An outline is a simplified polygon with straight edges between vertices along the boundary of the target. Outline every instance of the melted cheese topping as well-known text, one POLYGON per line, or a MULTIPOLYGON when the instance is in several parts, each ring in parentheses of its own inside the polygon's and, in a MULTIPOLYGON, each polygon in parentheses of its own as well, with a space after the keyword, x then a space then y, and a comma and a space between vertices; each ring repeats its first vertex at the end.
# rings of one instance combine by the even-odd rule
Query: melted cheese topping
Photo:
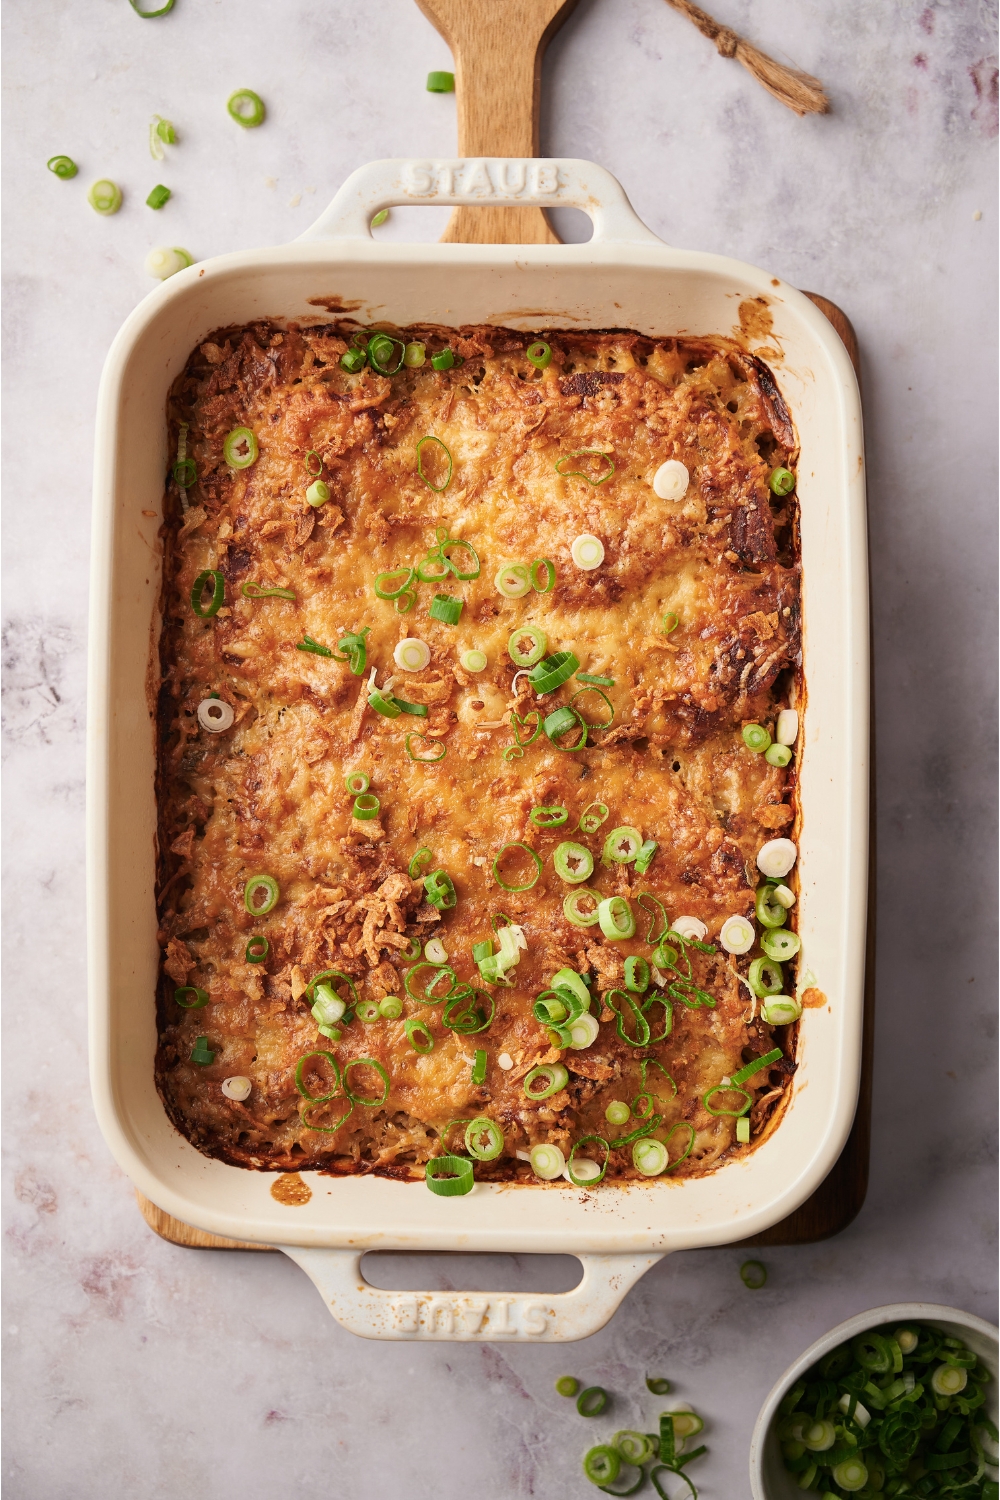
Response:
MULTIPOLYGON (((453 370, 349 375, 338 365, 350 331, 259 326, 221 331, 196 351, 170 396, 173 430, 183 421, 200 478, 185 498, 168 491, 159 727, 162 982, 157 1082, 174 1124, 203 1151, 246 1166, 421 1175, 451 1122, 487 1114, 504 1132, 503 1156, 476 1168, 478 1177, 534 1180, 515 1153, 543 1140, 568 1150, 582 1134, 626 1135, 605 1121, 606 1104, 639 1095, 642 1062, 654 1058, 671 1076, 648 1069, 662 1138, 673 1124, 672 1161, 693 1131, 693 1150, 673 1175, 704 1172, 734 1150, 734 1121, 705 1108, 704 1093, 774 1044, 741 980, 750 958, 692 951, 694 981, 715 1003, 674 1006, 668 1039, 640 1049, 619 1036, 614 1012, 628 954, 652 955, 639 893, 651 892, 672 917, 700 917, 713 944, 727 916, 752 916, 755 850, 793 820, 794 767, 775 769, 743 746, 743 723, 773 724, 798 667, 799 588, 794 498, 776 503, 767 488, 771 467, 791 460, 795 436, 769 371, 731 344, 548 332, 554 360, 540 373, 523 356, 531 337, 500 329, 409 331, 435 349, 449 344, 465 361, 453 370), (539 701, 506 652, 510 632, 527 624, 545 631, 548 652, 573 651, 583 672, 612 678, 613 722, 573 753, 541 736, 518 755, 510 713, 527 726, 571 700, 593 727, 608 717, 602 699, 573 678, 539 701), (458 979, 493 995, 493 1023, 475 1036, 447 1029, 444 1005, 421 1005, 405 992, 406 952, 439 935, 458 979), (627 897, 638 920, 635 938, 619 943, 568 922, 551 854, 565 838, 587 845, 596 859, 590 888, 627 897), (391 1079, 384 1105, 309 1104, 295 1085, 298 1061, 312 1052, 379 1061, 391 1079), (557 1048, 531 1008, 561 966, 592 975, 600 1036, 586 1051, 557 1048), (318 1034, 306 982, 329 968, 352 977, 360 999, 403 998, 400 1019, 348 1020, 336 1044, 318 1034), (375 596, 376 575, 419 565, 446 537, 470 543, 482 563, 478 578, 413 584, 407 610, 375 596), (522 926, 528 943, 506 985, 483 985, 470 953, 502 913, 522 926), (660 845, 647 875, 600 862, 606 832, 629 824, 660 845), (498 849, 525 843, 544 863, 532 889, 508 895, 493 878, 498 849), (556 566, 555 588, 510 600, 493 583, 499 568, 546 558, 556 566), (458 905, 440 913, 406 872, 418 847, 454 880, 458 905), (439 493, 419 477, 417 443, 429 435, 448 447, 454 472, 439 493), (523 1078, 533 1065, 562 1060, 570 1082, 544 1102, 525 1097, 523 1078), (221 570, 226 600, 214 618, 198 619, 189 600, 198 573, 221 570), (230 471, 222 440, 237 425, 253 428, 260 454, 250 469, 230 471), (367 704, 372 667, 378 683, 428 714, 382 718, 367 704), (296 648, 308 636, 326 648, 365 630, 366 667, 296 648), (658 498, 651 481, 668 459, 683 461, 691 483, 681 502, 658 498), (254 918, 243 905, 246 881, 265 873, 281 894, 270 914, 254 918), (200 725, 197 706, 213 692, 234 710, 233 728, 215 734, 200 725), (393 648, 410 635, 427 642, 431 661, 417 673, 394 667, 393 648), (332 499, 316 511, 306 502, 307 454, 319 454, 332 499), (366 773, 381 813, 358 821, 345 775, 366 773), (583 532, 600 538, 606 557, 592 572, 574 566, 570 545, 583 532), (420 1056, 405 1034, 408 1017, 427 1023, 435 1046, 420 1056), (577 830, 583 808, 599 801, 611 811, 596 835, 577 830), (565 825, 543 830, 529 820, 534 806, 565 806, 565 825), (463 601, 456 625, 431 617, 436 592, 463 601), (173 989, 187 983, 208 993, 207 1006, 181 1011, 173 989), (246 1102, 226 1098, 220 1083, 236 1073, 253 1082, 246 1102), (486 652, 488 669, 472 677, 458 663, 470 647, 486 652), (271 951, 257 965, 244 958, 249 936, 266 935, 271 951), (207 1067, 189 1060, 199 1035, 216 1054, 207 1067), (296 597, 245 598, 246 581, 296 597), (485 1083, 471 1083, 476 1049, 488 1052, 485 1083), (408 758, 406 737, 419 754, 447 754, 433 765, 408 758)), ((794 1064, 752 1079, 754 1133, 770 1120, 794 1064)), ((434 487, 448 474, 443 449, 424 443, 420 462, 434 487)), ((312 1095, 330 1092, 325 1061, 305 1062, 301 1079, 312 1095)), ((529 855, 510 852, 503 877, 526 882, 534 871, 529 855)), ((352 1091, 375 1098, 381 1086, 373 1068, 352 1071, 352 1091)), ((608 1177, 635 1177, 630 1148, 610 1152, 608 1177)), ((462 572, 470 553, 449 551, 462 572)))

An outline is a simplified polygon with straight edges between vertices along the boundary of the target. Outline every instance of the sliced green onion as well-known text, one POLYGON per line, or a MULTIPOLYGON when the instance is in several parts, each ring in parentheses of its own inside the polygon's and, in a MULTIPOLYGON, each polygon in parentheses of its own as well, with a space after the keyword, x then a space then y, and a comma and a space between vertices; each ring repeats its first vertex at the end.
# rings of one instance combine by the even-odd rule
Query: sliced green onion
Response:
MULTIPOLYGON (((590 1418, 599 1415, 605 1410, 609 1399, 607 1391, 599 1386, 587 1388, 581 1392, 577 1400, 577 1409, 580 1415, 590 1418)), ((594 1136, 587 1139, 600 1139, 594 1136)))
POLYGON ((624 940, 633 937, 635 930, 635 920, 627 899, 621 896, 615 896, 600 901, 598 908, 598 919, 603 935, 613 941, 624 940))
POLYGON ((605 1109, 605 1118, 610 1124, 619 1125, 626 1123, 630 1119, 631 1111, 629 1105, 621 1101, 611 1101, 605 1109))
POLYGON ((570 1398, 575 1396, 578 1392, 580 1388, 580 1384, 578 1380, 571 1376, 564 1376, 557 1379, 555 1383, 555 1388, 558 1394, 564 1397, 570 1398))
MULTIPOLYGON (((585 1475, 591 1483, 602 1488, 615 1482, 620 1475, 622 1460, 616 1448, 606 1445, 598 1445, 588 1450, 583 1460, 583 1468, 585 1475)), ((583 1412, 582 1415, 596 1415, 597 1413, 583 1412)), ((602 1405, 598 1410, 604 1410, 602 1405)))
MULTIPOLYGON (((610 1145, 604 1138, 597 1135, 588 1135, 581 1138, 574 1143, 567 1161, 567 1170, 571 1182, 578 1187, 595 1185, 604 1178, 610 1156, 610 1145), (604 1163, 595 1174, 591 1169, 597 1165, 590 1158, 581 1158, 581 1168, 586 1164, 586 1175, 574 1174, 573 1163, 579 1148, 590 1142, 595 1142, 604 1148, 605 1154, 604 1163)), ((582 1413, 593 1416, 597 1413, 582 1413)))
POLYGON ((270 949, 269 941, 265 935, 255 935, 248 940, 245 950, 245 962, 256 964, 264 961, 268 956, 270 949))
POLYGON ((113 182, 107 179, 95 181, 88 193, 88 203, 99 213, 106 216, 112 215, 118 211, 122 202, 122 196, 121 189, 113 182))
POLYGON ((146 200, 146 205, 155 210, 162 208, 171 197, 171 190, 162 184, 157 184, 150 192, 146 200))
POLYGON ((779 744, 771 744, 765 751, 765 759, 767 763, 778 768, 785 768, 792 759, 792 751, 786 746, 779 744))
MULTIPOLYGON (((333 654, 337 659, 348 662, 352 674, 359 676, 363 673, 366 665, 367 655, 366 637, 371 629, 366 626, 359 632, 349 632, 338 640, 333 654)), ((311 638, 306 636, 307 642, 311 638)))
POLYGON ((632 1150, 632 1158, 635 1169, 643 1176, 650 1177, 661 1175, 666 1169, 668 1162, 668 1154, 666 1146, 657 1138, 645 1137, 636 1141, 632 1150))
POLYGON ((463 361, 458 360, 451 349, 447 348, 431 356, 431 363, 433 368, 438 371, 444 371, 452 368, 463 361))
POLYGON ((408 758, 415 762, 423 764, 434 764, 444 759, 447 754, 447 746, 443 742, 430 739, 421 733, 409 733, 405 739, 405 748, 408 758), (440 753, 432 755, 417 752, 413 747, 413 742, 422 742, 423 746, 430 747, 439 751, 440 753))
POLYGON ((575 565, 583 571, 591 571, 599 567, 604 560, 605 554, 605 549, 601 540, 592 534, 586 533, 576 537, 571 546, 571 557, 575 565))
POLYGON ((195 1009, 204 1007, 209 1003, 210 997, 207 992, 195 986, 184 986, 174 989, 174 1001, 183 1009, 195 1009), (184 996, 193 996, 190 1000, 182 998, 184 996))
POLYGON ((312 1104, 328 1102, 337 1096, 342 1087, 341 1071, 335 1056, 330 1051, 317 1050, 308 1053, 299 1059, 295 1072, 295 1086, 300 1095, 312 1104), (333 1072, 335 1082, 333 1090, 321 1096, 315 1096, 310 1093, 304 1082, 304 1072, 306 1064, 314 1058, 323 1058, 329 1065, 333 1072))
POLYGON ((434 1039, 426 1023, 418 1018, 404 1021, 404 1031, 413 1050, 419 1054, 426 1055, 434 1049, 434 1039))
POLYGON ((634 993, 645 993, 649 986, 650 978, 650 966, 644 957, 632 955, 625 960, 625 984, 627 989, 634 993))
POLYGON ((355 796, 352 814, 353 818, 362 821, 368 821, 377 819, 380 811, 380 799, 372 794, 363 794, 355 796))
POLYGON ((413 567, 403 566, 377 574, 375 579, 374 590, 377 597, 384 600, 395 600, 403 595, 415 578, 415 571, 413 567), (391 581, 402 579, 397 585, 391 581))
POLYGON ((474 1184, 474 1169, 471 1161, 463 1157, 448 1155, 433 1158, 426 1163, 425 1178, 427 1186, 431 1191, 440 1196, 461 1196, 470 1192, 474 1184))
POLYGON ((352 796, 359 796, 367 792, 370 786, 370 779, 366 773, 356 771, 349 773, 345 778, 345 787, 352 796))
POLYGON ((614 829, 606 838, 601 862, 606 865, 630 863, 636 859, 643 842, 641 833, 635 828, 626 825, 614 829))
POLYGON ((309 983, 305 992, 307 1001, 311 1004, 323 988, 331 1000, 336 1000, 342 1007, 339 1015, 343 1015, 347 1007, 345 1002, 341 1000, 340 995, 335 995, 333 990, 327 982, 332 980, 347 985, 351 999, 352 1005, 357 1003, 357 992, 353 980, 347 975, 337 970, 328 970, 317 974, 309 983))
POLYGON ((151 154, 158 160, 163 160, 163 153, 161 148, 158 154, 151 149, 154 138, 157 143, 161 143, 173 145, 177 143, 177 134, 173 123, 155 114, 150 126, 151 154))
POLYGON ((304 638, 302 642, 296 644, 296 649, 308 653, 315 654, 326 657, 331 657, 335 654, 331 649, 318 642, 308 634, 304 634, 304 638))
POLYGON ((777 962, 786 962, 800 952, 801 940, 797 934, 785 928, 772 928, 763 933, 760 940, 760 945, 766 955, 777 962))
POLYGON ((601 898, 598 893, 588 888, 581 888, 571 892, 564 898, 563 911, 566 918, 574 925, 583 927, 596 925, 599 921, 598 908, 601 898), (594 902, 594 908, 588 912, 582 911, 581 904, 585 900, 594 902))
POLYGON ((402 368, 405 354, 405 344, 385 333, 376 333, 369 339, 367 350, 370 365, 378 373, 385 375, 393 375, 402 368), (398 355, 393 353, 398 349, 398 355))
POLYGON ((448 954, 442 941, 435 937, 428 941, 424 946, 424 956, 429 962, 437 964, 447 964, 448 954))
POLYGON ((552 359, 552 351, 550 345, 540 340, 530 344, 526 351, 526 357, 530 363, 538 369, 543 370, 548 367, 552 359))
POLYGON ((457 894, 453 880, 442 867, 423 878, 423 884, 428 902, 433 905, 439 910, 451 910, 457 905, 457 894))
POLYGON ((69 180, 76 176, 79 170, 76 164, 68 155, 55 155, 47 161, 47 169, 62 180, 69 180))
POLYGON ((553 854, 553 864, 557 874, 565 881, 572 884, 578 884, 587 880, 593 872, 594 866, 593 856, 585 846, 571 841, 564 841, 558 845, 553 854))
POLYGON ((181 247, 156 247, 148 253, 144 263, 147 274, 162 281, 192 265, 193 259, 189 252, 181 247))
POLYGON ((320 454, 315 450, 307 450, 304 459, 304 463, 307 471, 313 478, 318 477, 322 474, 323 466, 323 460, 320 454), (311 460, 316 459, 316 466, 314 467, 311 460))
POLYGON ((429 717, 429 710, 426 705, 414 703, 401 698, 393 694, 389 700, 401 713, 424 718, 429 717))
POLYGON ((748 1260, 740 1266, 740 1276, 745 1286, 751 1289, 761 1289, 767 1282, 767 1268, 758 1260, 748 1260))
POLYGON ((402 1001, 397 996, 387 995, 379 1003, 379 1011, 383 1018, 395 1020, 401 1017, 403 1009, 402 1001))
POLYGON ((522 564, 512 564, 499 569, 494 578, 494 585, 501 594, 508 598, 521 598, 529 592, 531 585, 527 569, 522 564))
POLYGON ((440 581, 448 578, 452 572, 447 560, 442 556, 439 546, 431 549, 417 566, 416 575, 419 581, 427 583, 440 581))
POLYGON ((734 955, 741 955, 748 952, 753 946, 756 939, 755 929, 750 921, 741 915, 732 915, 724 921, 720 930, 719 943, 723 950, 734 955))
POLYGON ((536 999, 533 1006, 533 1015, 543 1024, 551 1026, 557 1026, 566 1019, 569 1014, 569 1006, 554 992, 547 992, 536 999))
POLYGON ((615 989, 607 992, 604 997, 604 1002, 617 1016, 617 1032, 620 1038, 633 1047, 645 1047, 650 1044, 651 1036, 649 1023, 639 1005, 633 996, 625 991, 615 989), (629 1035, 624 1024, 626 1009, 631 1017, 635 1031, 635 1035, 629 1035), (621 1004, 615 1004, 615 997, 621 997, 621 1004))
POLYGON ((551 1097, 562 1090, 568 1082, 569 1078, 568 1070, 561 1064, 548 1064, 535 1067, 528 1072, 523 1081, 523 1089, 526 1096, 534 1100, 541 1100, 551 1097), (534 1086, 540 1084, 540 1089, 534 1086))
POLYGON ((265 915, 273 910, 279 899, 280 893, 278 884, 271 875, 262 874, 252 877, 246 884, 244 890, 244 902, 246 910, 252 915, 265 915), (264 893, 264 903, 256 902, 258 892, 264 893))
POLYGON ((544 1181, 552 1181, 563 1175, 566 1163, 563 1152, 557 1145, 549 1143, 539 1143, 532 1147, 529 1153, 529 1162, 535 1175, 544 1181))
POLYGON ((578 826, 584 833, 594 833, 608 818, 610 812, 606 804, 595 802, 588 805, 581 815, 578 826))
POLYGON ((689 1121, 678 1121, 669 1129, 664 1142, 668 1149, 672 1138, 675 1132, 680 1129, 687 1129, 690 1133, 687 1147, 674 1161, 670 1162, 667 1170, 672 1170, 681 1164, 688 1156, 693 1148, 696 1138, 696 1131, 689 1121))
POLYGON ((250 599, 261 599, 271 597, 279 597, 287 600, 294 601, 296 597, 294 590, 281 587, 263 587, 253 581, 247 581, 242 585, 241 592, 243 597, 250 599))
POLYGON ((532 744, 540 735, 542 728, 541 714, 535 709, 531 709, 523 717, 514 710, 511 711, 511 726, 513 730, 515 741, 515 747, 510 747, 513 751, 516 747, 523 754, 523 748, 532 744), (527 739, 522 739, 519 730, 526 727, 532 727, 532 732, 527 739), (529 726, 528 722, 533 716, 535 720, 534 726, 529 726))
POLYGON ((532 562, 530 569, 530 579, 531 585, 537 592, 546 593, 552 590, 556 581, 557 573, 554 563, 549 558, 541 558, 532 562), (539 581, 541 568, 545 570, 544 581, 539 581))
POLYGON ((432 862, 433 856, 432 851, 425 846, 421 846, 415 853, 409 863, 408 874, 411 879, 417 878, 423 866, 432 862))
POLYGON ((225 581, 223 573, 217 570, 204 570, 196 577, 191 593, 191 608, 198 618, 210 618, 216 615, 224 600, 225 594, 225 581), (212 597, 207 607, 202 607, 203 592, 210 581, 213 589, 212 597))
POLYGON ((513 893, 525 891, 534 887, 541 874, 543 862, 534 850, 525 844, 518 842, 511 842, 503 845, 495 857, 492 866, 494 877, 499 885, 505 890, 513 893), (506 852, 512 849, 518 849, 527 854, 533 862, 535 867, 534 875, 524 884, 509 884, 501 876, 499 866, 501 860, 506 852))
POLYGON ((245 128, 258 127, 263 121, 266 113, 263 101, 253 90, 241 89, 233 92, 227 101, 227 111, 233 120, 245 128))
POLYGON ((557 460, 554 471, 562 477, 580 477, 593 487, 602 484, 612 477, 615 472, 615 465, 609 452, 596 448, 585 448, 579 450, 575 450, 557 460), (565 471, 561 465, 577 457, 591 455, 606 459, 609 466, 608 472, 602 474, 600 478, 594 479, 582 471, 565 471))
POLYGON ((471 1080, 472 1084, 477 1086, 482 1084, 485 1080, 487 1063, 487 1052, 483 1049, 476 1049, 475 1056, 471 1076, 471 1080))
MULTIPOLYGON (((607 695, 601 688, 593 686, 585 686, 571 696, 568 706, 572 708, 576 700, 585 694, 596 694, 603 702, 609 712, 609 717, 603 721, 584 721, 589 728, 596 728, 605 729, 609 728, 615 717, 615 709, 607 695)), ((575 711, 580 713, 580 709, 575 711)))
POLYGON ((408 969, 404 977, 404 987, 408 995, 420 1004, 429 1005, 436 1005, 448 999, 454 991, 457 978, 454 969, 447 965, 437 965, 421 961, 408 969), (415 977, 422 969, 431 969, 434 975, 424 986, 422 991, 415 991, 412 986, 415 977), (435 994, 440 979, 447 979, 448 989, 442 994, 435 994))
POLYGON ((541 661, 529 672, 529 681, 537 694, 542 695, 553 692, 573 675, 579 667, 579 661, 573 653, 566 651, 555 653, 541 661))
POLYGON ((381 1015, 380 1003, 375 1000, 361 1000, 356 1007, 355 1013, 358 1019, 365 1024, 370 1024, 380 1019, 381 1015))
POLYGON ((773 470, 769 480, 769 487, 774 495, 781 497, 787 496, 795 489, 796 481, 794 473, 785 467, 778 467, 773 470))
POLYGON ((769 731, 763 726, 754 723, 744 726, 742 733, 743 740, 747 748, 755 753, 763 753, 771 745, 771 737, 769 731))
POLYGON ((390 1090, 390 1077, 383 1065, 373 1058, 359 1058, 352 1060, 344 1065, 343 1074, 343 1083, 345 1096, 356 1104, 371 1108, 379 1107, 387 1101, 390 1090), (348 1075, 351 1069, 357 1067, 371 1067, 379 1076, 383 1087, 381 1095, 375 1099, 369 1099, 352 1092, 348 1087, 348 1075))
POLYGON ((678 628, 679 622, 679 617, 676 612, 670 611, 663 616, 662 623, 662 630, 664 634, 668 635, 678 628))
POLYGON ((768 1024, 774 1026, 781 1026, 793 1024, 801 1015, 802 1008, 801 1004, 797 999, 783 995, 770 996, 763 1002, 761 1008, 762 1019, 768 1024))
POLYGON ((781 1048, 774 1048, 769 1052, 745 1065, 733 1075, 730 1081, 732 1085, 739 1086, 758 1073, 768 1068, 782 1056, 781 1048))
POLYGON ((472 673, 482 672, 488 664, 486 654, 479 649, 472 649, 463 652, 460 657, 460 664, 465 671, 472 673))
POLYGON ((426 350, 423 342, 415 341, 406 345, 404 356, 404 365, 409 368, 419 368, 426 362, 426 350))
POLYGON ((367 702, 374 710, 382 716, 391 719, 399 717, 402 710, 391 694, 387 696, 377 689, 368 694, 367 702))
POLYGON ((837 1464, 831 1471, 832 1480, 843 1490, 849 1493, 861 1490, 866 1486, 869 1475, 868 1469, 863 1461, 856 1457, 850 1457, 837 1464))
POLYGON ((587 673, 577 672, 577 681, 601 687, 609 687, 615 685, 615 679, 604 676, 597 676, 587 673))
POLYGON ((426 91, 440 93, 455 92, 455 78, 453 73, 445 71, 432 71, 427 74, 426 91))
POLYGON ((438 554, 455 577, 462 581, 468 581, 478 578, 481 572, 481 564, 478 554, 472 544, 461 538, 449 538, 441 527, 437 534, 439 538, 438 554), (469 554, 470 565, 463 570, 451 555, 449 549, 456 549, 469 554))
POLYGON ((357 373, 367 365, 367 355, 363 349, 355 348, 349 348, 341 357, 339 362, 341 367, 349 373, 357 373))
POLYGON ((141 8, 140 0, 130 0, 133 9, 137 15, 144 19, 160 17, 168 13, 172 10, 174 4, 174 0, 165 0, 165 3, 157 9, 151 10, 141 8))
POLYGON ((464 601, 453 596, 439 593, 435 595, 430 607, 430 618, 452 625, 457 624, 462 613, 464 601))
POLYGON ((742 1144, 749 1144, 751 1123, 749 1116, 743 1116, 736 1120, 735 1134, 737 1143, 742 1144))
POLYGON ((530 821, 540 828, 551 828, 561 826, 568 820, 568 810, 561 806, 539 806, 533 808, 529 815, 530 821))
POLYGON ((588 740, 588 726, 577 711, 568 706, 564 706, 555 710, 544 719, 542 727, 555 748, 561 751, 572 753, 585 747, 588 740), (576 727, 579 726, 580 733, 573 745, 562 745, 558 743, 559 739, 576 727))
POLYGON ((223 442, 223 455, 230 467, 236 470, 242 470, 252 465, 258 457, 258 445, 256 436, 249 427, 238 427, 229 432, 223 442))
POLYGON ((755 912, 758 920, 764 928, 772 929, 783 927, 787 919, 787 910, 783 903, 772 900, 775 890, 774 884, 765 882, 758 887, 755 897, 755 912))
POLYGON ((644 840, 635 859, 635 869, 638 874, 645 874, 648 870, 651 863, 659 846, 657 841, 651 840, 644 840))
POLYGON ((432 435, 426 435, 419 440, 416 446, 417 472, 419 476, 427 486, 435 493, 442 493, 450 483, 453 471, 453 461, 452 454, 442 440, 432 435), (447 472, 443 484, 435 485, 424 472, 423 465, 422 449, 427 444, 433 444, 440 448, 446 457, 447 463, 447 472))
POLYGON ((658 944, 665 935, 669 929, 669 920, 662 902, 649 892, 642 892, 637 899, 640 907, 650 916, 651 920, 645 941, 652 946, 658 944), (652 902, 652 906, 646 904, 652 902))
POLYGON ((547 634, 539 628, 534 626, 523 626, 514 631, 508 639, 507 648, 511 660, 520 668, 530 668, 537 664, 544 656, 547 645, 547 634))
POLYGON ((216 1053, 208 1047, 208 1038, 200 1035, 196 1039, 190 1055, 190 1060, 201 1066, 208 1066, 214 1061, 216 1053))
POLYGON ((962 1368, 956 1368, 947 1364, 943 1364, 936 1367, 931 1376, 930 1383, 932 1389, 938 1396, 951 1398, 958 1395, 965 1389, 968 1382, 968 1371, 962 1368))
POLYGON ((305 498, 308 504, 317 509, 329 501, 331 494, 329 486, 322 479, 317 479, 306 489, 305 498))
POLYGON ((777 995, 781 993, 784 981, 781 967, 773 961, 759 956, 750 963, 748 974, 748 982, 754 994, 761 998, 777 995))
POLYGON ((465 1133, 465 1144, 469 1154, 478 1160, 487 1161, 493 1160, 501 1154, 504 1144, 504 1136, 498 1125, 489 1117, 479 1117, 470 1122, 465 1133))
POLYGON ((753 1102, 753 1097, 748 1091, 732 1083, 715 1085, 707 1091, 702 1100, 704 1107, 710 1115, 717 1117, 728 1117, 737 1118, 745 1114, 753 1102), (736 1109, 717 1108, 709 1102, 713 1096, 719 1094, 741 1094, 745 1102, 736 1109))
POLYGON ((645 1380, 647 1388, 651 1393, 659 1395, 664 1395, 669 1393, 671 1388, 669 1380, 661 1377, 651 1377, 647 1376, 645 1380))

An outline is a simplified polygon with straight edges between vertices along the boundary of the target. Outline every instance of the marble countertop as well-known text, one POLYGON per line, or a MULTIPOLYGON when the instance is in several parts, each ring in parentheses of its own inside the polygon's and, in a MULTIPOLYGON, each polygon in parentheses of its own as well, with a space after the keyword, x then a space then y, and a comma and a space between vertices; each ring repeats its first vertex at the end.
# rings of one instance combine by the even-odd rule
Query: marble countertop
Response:
MULTIPOLYGON (((696 1477, 705 1500, 745 1496, 748 1437, 765 1390, 806 1344, 842 1317, 887 1301, 924 1298, 994 1317, 993 1183, 995 1005, 992 702, 995 413, 996 73, 989 8, 975 1, 715 0, 719 19, 826 82, 832 115, 797 120, 659 0, 584 0, 551 45, 544 73, 543 153, 595 158, 619 177, 643 219, 669 242, 737 255, 841 304, 860 336, 867 428, 878 751, 878 990, 871 1186, 861 1215, 833 1241, 764 1252, 770 1282, 753 1294, 740 1284, 738 1249, 694 1251, 663 1260, 638 1285, 603 1332, 576 1346, 392 1345, 356 1340, 327 1316, 310 1281, 283 1255, 180 1250, 149 1232, 94 1123, 86 1072, 83 828, 87 572, 95 385, 116 328, 149 287, 142 261, 154 243, 183 244, 198 258, 297 236, 356 165, 383 155, 455 153, 454 98, 424 92, 426 71, 450 66, 448 49, 411 0, 180 0, 165 20, 140 21, 124 0, 46 6, 8 0, 6 30, 6 426, 4 674, 6 793, 6 1490, 11 1500, 327 1495, 574 1497, 588 1493, 579 1456, 611 1423, 582 1423, 552 1387, 567 1370, 620 1393, 614 1427, 646 1421, 659 1403, 637 1398, 645 1371, 669 1375, 678 1397, 706 1413, 709 1453, 696 1477), (267 99, 269 120, 259 132, 235 129, 223 110, 230 90, 248 84, 267 99), (181 140, 159 167, 148 158, 146 130, 154 110, 175 121, 181 140), (86 186, 104 174, 123 184, 125 207, 108 220, 86 206, 86 186), (44 171, 56 151, 75 157, 81 176, 65 184, 44 171), (175 195, 155 219, 143 199, 160 179, 175 195)), ((475 1267, 441 1256, 383 1260, 371 1279, 398 1286, 565 1287, 573 1262, 494 1257, 475 1267)), ((444 212, 419 208, 391 216, 387 235, 436 239, 444 212)), ((564 237, 582 237, 579 219, 566 210, 564 237)))

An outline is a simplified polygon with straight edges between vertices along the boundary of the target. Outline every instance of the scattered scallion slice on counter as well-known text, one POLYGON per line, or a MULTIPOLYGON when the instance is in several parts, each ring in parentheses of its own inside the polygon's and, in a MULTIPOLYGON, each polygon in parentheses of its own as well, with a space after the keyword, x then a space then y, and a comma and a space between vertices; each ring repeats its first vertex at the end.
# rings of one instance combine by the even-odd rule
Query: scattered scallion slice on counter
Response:
POLYGON ((115 183, 108 179, 101 179, 92 184, 88 192, 88 201, 93 209, 102 215, 109 216, 115 214, 121 206, 122 200, 122 191, 115 183))
POLYGON ((79 170, 75 162, 68 155, 55 155, 47 161, 47 169, 62 180, 69 180, 76 176, 79 170))
POLYGON ((157 279, 164 280, 191 266, 194 262, 189 252, 181 247, 156 247, 146 255, 145 268, 148 274, 157 279))
POLYGON ((169 200, 171 196, 171 190, 162 184, 157 184, 150 192, 146 200, 146 205, 155 210, 161 209, 169 200))
POLYGON ((437 93, 455 92, 455 78, 453 73, 445 71, 432 71, 427 74, 426 91, 437 93))
POLYGON ((173 8, 174 0, 165 0, 165 3, 156 9, 143 8, 140 0, 130 0, 130 4, 137 15, 144 19, 157 18, 169 13, 173 8))
POLYGON ((243 88, 232 92, 227 101, 227 111, 232 119, 244 128, 258 127, 265 119, 266 112, 264 103, 260 96, 250 89, 243 88))
POLYGON ((580 1385, 579 1381, 575 1377, 569 1376, 562 1376, 557 1379, 555 1383, 555 1388, 558 1394, 564 1397, 569 1398, 575 1397, 579 1391, 580 1385))

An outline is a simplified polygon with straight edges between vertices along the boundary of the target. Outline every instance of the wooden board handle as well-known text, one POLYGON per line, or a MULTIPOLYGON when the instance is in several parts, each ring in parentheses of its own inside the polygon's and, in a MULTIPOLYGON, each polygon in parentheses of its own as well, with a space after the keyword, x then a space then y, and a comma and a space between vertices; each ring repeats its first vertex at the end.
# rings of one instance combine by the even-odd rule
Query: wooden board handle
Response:
MULTIPOLYGON (((455 60, 459 157, 527 157, 538 156, 542 59, 547 43, 575 6, 577 0, 416 0, 419 7, 449 44, 455 60)), ((457 207, 441 240, 460 243, 560 243, 541 209, 489 206, 481 208, 457 207)))

